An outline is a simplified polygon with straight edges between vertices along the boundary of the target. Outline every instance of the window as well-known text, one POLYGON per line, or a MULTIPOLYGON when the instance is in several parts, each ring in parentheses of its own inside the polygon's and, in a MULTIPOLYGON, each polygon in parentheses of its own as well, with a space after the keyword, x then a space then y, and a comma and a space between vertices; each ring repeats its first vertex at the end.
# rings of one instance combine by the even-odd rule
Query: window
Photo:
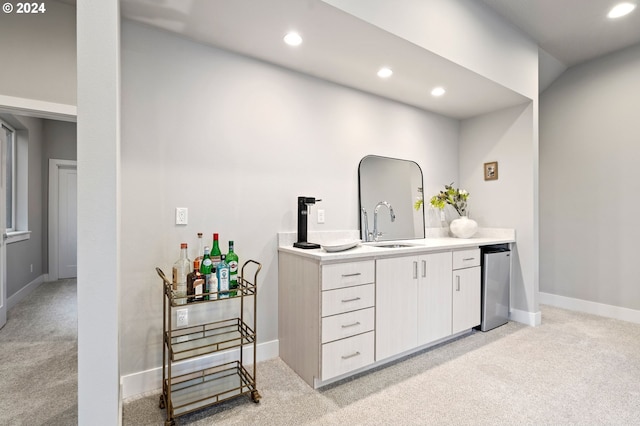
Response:
POLYGON ((15 214, 16 208, 15 204, 16 199, 15 195, 16 169, 16 163, 15 159, 16 155, 16 144, 15 131, 5 123, 1 122, 1 128, 6 144, 5 158, 6 172, 5 180, 6 184, 6 232, 15 231, 15 214))
POLYGON ((7 243, 12 243, 29 239, 31 235, 28 226, 28 130, 20 124, 18 120, 2 117, 0 121, 0 138, 3 142, 2 156, 2 182, 6 190, 4 212, 6 217, 4 225, 6 229, 7 243))

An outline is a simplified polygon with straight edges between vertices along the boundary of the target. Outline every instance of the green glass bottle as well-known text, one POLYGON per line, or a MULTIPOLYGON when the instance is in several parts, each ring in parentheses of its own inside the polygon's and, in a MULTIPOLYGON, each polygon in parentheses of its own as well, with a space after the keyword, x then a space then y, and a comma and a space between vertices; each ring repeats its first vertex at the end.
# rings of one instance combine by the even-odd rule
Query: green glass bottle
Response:
POLYGON ((213 237, 213 245, 212 247, 210 256, 214 266, 221 261, 221 256, 222 254, 219 246, 219 242, 218 240, 219 234, 214 232, 213 237))
MULTIPOLYGON (((211 276, 213 268, 213 263, 211 259, 210 254, 209 247, 204 246, 204 251, 203 260, 200 266, 200 273, 204 276, 205 282, 205 287, 204 292, 206 293, 214 292, 218 289, 211 289, 211 276)), ((204 297, 205 301, 214 298, 207 294, 204 297)))
POLYGON ((231 298, 237 296, 238 280, 237 276, 238 274, 238 257, 234 250, 234 241, 230 240, 229 243, 229 251, 225 259, 229 267, 230 275, 230 286, 229 284, 230 292, 229 292, 231 298))

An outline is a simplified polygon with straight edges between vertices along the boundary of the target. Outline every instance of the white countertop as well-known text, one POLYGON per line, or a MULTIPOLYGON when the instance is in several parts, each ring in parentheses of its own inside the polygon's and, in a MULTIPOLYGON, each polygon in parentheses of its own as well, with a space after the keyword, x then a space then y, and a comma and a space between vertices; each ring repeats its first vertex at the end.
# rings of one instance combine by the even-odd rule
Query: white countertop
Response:
MULTIPOLYGON (((466 239, 442 237, 393 241, 383 241, 376 243, 362 243, 356 247, 341 252, 327 252, 323 248, 313 249, 302 249, 293 247, 290 234, 293 234, 295 242, 295 233, 283 233, 279 233, 279 252, 289 253, 317 260, 322 263, 336 261, 364 259, 373 259, 401 255, 419 254, 434 251, 450 250, 480 247, 478 246, 515 242, 515 231, 510 229, 486 229, 480 229, 474 237, 466 239), (397 243, 411 245, 407 247, 389 248, 375 247, 374 244, 392 244, 397 243)), ((327 245, 335 241, 355 240, 358 236, 357 231, 341 231, 332 231, 329 235, 309 234, 309 241, 327 245)))

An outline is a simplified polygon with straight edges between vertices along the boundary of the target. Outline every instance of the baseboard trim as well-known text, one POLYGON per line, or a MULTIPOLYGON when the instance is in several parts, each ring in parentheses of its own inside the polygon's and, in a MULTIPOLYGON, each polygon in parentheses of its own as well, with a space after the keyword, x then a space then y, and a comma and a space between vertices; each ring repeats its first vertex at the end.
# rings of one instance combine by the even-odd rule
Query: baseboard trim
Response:
POLYGON ((542 318, 540 310, 536 312, 531 312, 515 309, 511 309, 510 312, 509 319, 516 322, 522 323, 526 325, 533 326, 540 326, 542 318))
MULTIPOLYGON (((123 400, 134 399, 153 393, 160 393, 162 386, 162 366, 148 370, 122 376, 120 381, 122 390, 121 392, 123 400)), ((173 364, 172 369, 175 375, 214 364, 228 362, 237 359, 239 349, 235 349, 201 357, 178 363, 173 364)), ((256 348, 256 358, 257 362, 268 360, 279 356, 279 340, 274 340, 269 342, 259 343, 256 348)), ((243 355, 244 359, 253 361, 252 347, 245 347, 243 355)))
POLYGON ((11 296, 7 298, 7 308, 10 309, 16 305, 21 301, 26 298, 39 286, 45 281, 45 275, 41 275, 23 287, 11 296))
POLYGON ((616 319, 640 324, 640 311, 622 307, 595 302, 547 293, 539 292, 539 303, 565 309, 616 319))

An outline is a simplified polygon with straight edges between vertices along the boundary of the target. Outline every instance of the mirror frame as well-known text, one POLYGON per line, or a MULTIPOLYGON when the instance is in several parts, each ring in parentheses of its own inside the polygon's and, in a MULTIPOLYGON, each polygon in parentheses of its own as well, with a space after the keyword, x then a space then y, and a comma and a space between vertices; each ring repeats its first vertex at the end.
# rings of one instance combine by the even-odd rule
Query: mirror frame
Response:
MULTIPOLYGON (((420 174, 420 187, 417 189, 422 191, 423 201, 424 199, 424 176, 421 167, 416 161, 375 155, 365 155, 360 161, 358 165, 358 220, 360 236, 363 237, 363 230, 362 197, 363 189, 362 162, 369 158, 375 158, 383 160, 390 160, 396 162, 400 162, 413 163, 417 168, 420 174)), ((421 233, 410 238, 406 237, 396 238, 394 237, 390 238, 380 237, 378 241, 402 240, 417 239, 424 239, 426 234, 425 228, 426 224, 424 202, 419 212, 422 220, 421 233)), ((367 212, 369 224, 373 226, 373 216, 372 212, 367 212)), ((414 210, 413 205, 416 200, 412 198, 411 209, 414 210)), ((365 242, 367 238, 362 238, 363 242, 365 242)))

